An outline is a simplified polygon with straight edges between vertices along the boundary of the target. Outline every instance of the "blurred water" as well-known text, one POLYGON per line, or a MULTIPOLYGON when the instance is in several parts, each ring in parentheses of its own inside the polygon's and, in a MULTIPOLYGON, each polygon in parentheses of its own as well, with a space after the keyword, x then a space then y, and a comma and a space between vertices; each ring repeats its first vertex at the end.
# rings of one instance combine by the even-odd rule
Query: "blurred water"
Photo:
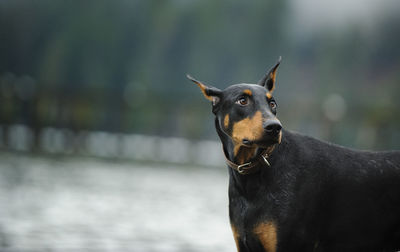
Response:
POLYGON ((228 220, 227 175, 225 168, 179 167, 133 163, 121 163, 91 159, 51 159, 0 152, 0 251, 138 251, 235 251, 228 220))

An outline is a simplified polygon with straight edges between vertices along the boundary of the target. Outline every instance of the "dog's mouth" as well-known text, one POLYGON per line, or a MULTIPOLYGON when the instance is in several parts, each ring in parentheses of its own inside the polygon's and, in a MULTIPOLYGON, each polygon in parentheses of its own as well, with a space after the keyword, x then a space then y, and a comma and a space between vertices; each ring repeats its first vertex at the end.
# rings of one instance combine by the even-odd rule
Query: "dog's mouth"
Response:
POLYGON ((281 139, 281 131, 278 135, 271 137, 272 136, 265 137, 261 139, 251 140, 246 138, 242 140, 242 145, 246 146, 247 147, 254 147, 267 148, 273 145, 280 143, 281 139))

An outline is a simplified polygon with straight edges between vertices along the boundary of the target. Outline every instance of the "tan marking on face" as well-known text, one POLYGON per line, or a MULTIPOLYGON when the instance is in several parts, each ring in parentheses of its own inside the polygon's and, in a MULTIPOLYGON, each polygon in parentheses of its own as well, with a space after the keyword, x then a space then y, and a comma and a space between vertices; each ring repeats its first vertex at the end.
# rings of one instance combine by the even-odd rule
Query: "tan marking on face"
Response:
POLYGON ((238 252, 239 250, 239 237, 240 237, 237 230, 235 226, 231 224, 231 228, 233 233, 233 235, 237 249, 238 252))
POLYGON ((234 154, 236 162, 240 165, 248 162, 255 156, 257 151, 257 147, 250 147, 239 145, 235 145, 234 150, 234 154))
POLYGON ((272 94, 269 92, 267 92, 266 95, 267 98, 270 99, 272 98, 272 94))
POLYGON ((247 139, 251 141, 257 140, 258 139, 262 137, 264 130, 262 126, 263 122, 263 119, 261 111, 257 111, 254 115, 253 117, 244 119, 238 122, 234 123, 232 131, 232 138, 236 144, 242 144, 243 139, 247 139))
POLYGON ((235 144, 234 149, 234 155, 235 157, 239 154, 238 153, 241 146, 240 144, 235 144))
POLYGON ((224 125, 225 129, 227 129, 229 125, 229 114, 226 114, 224 118, 224 125))
POLYGON ((257 225, 253 231, 256 236, 257 236, 264 248, 267 252, 276 252, 277 244, 277 228, 275 223, 271 222, 267 222, 257 225))
POLYGON ((243 92, 243 93, 248 95, 251 96, 252 96, 252 91, 248 89, 245 89, 243 92))
POLYGON ((279 136, 278 143, 280 144, 282 140, 282 131, 280 131, 279 136))

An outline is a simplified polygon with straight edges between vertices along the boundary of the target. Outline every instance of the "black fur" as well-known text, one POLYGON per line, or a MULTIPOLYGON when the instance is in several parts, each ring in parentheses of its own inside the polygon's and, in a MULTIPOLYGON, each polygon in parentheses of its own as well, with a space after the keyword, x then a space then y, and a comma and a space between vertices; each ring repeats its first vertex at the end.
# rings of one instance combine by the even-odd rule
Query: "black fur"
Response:
POLYGON ((189 76, 190 79, 200 86, 208 99, 213 96, 213 112, 215 116, 215 127, 223 145, 224 153, 228 160, 241 164, 250 162, 275 145, 275 149, 270 153, 269 160, 270 166, 260 163, 256 173, 244 175, 229 166, 229 211, 231 224, 234 230, 239 252, 259 252, 268 250, 268 252, 311 251, 337 252, 356 251, 370 252, 400 250, 400 151, 374 152, 354 150, 325 142, 285 130, 280 131, 279 126, 273 135, 267 127, 271 122, 279 123, 276 117, 276 103, 271 94, 274 88, 278 62, 258 84, 245 84, 233 85, 223 90, 208 87, 189 76), (264 240, 254 229, 261 223, 273 223, 275 228, 264 232, 270 237, 264 240), (244 132, 242 140, 235 138, 234 126, 244 122, 239 128, 244 132), (250 121, 256 115, 262 115, 262 120, 250 121), (246 136, 246 131, 250 132, 248 140, 246 136), (245 155, 240 156, 240 151, 244 151, 245 155))
POLYGON ((281 144, 275 149, 270 158, 271 167, 263 167, 259 173, 244 176, 229 168, 230 179, 229 188, 230 215, 232 224, 239 230, 241 251, 264 251, 255 237, 250 231, 256 224, 266 220, 271 220, 277 222, 278 238, 277 251, 400 251, 400 151, 374 152, 357 151, 324 142, 288 131, 284 131, 281 144))

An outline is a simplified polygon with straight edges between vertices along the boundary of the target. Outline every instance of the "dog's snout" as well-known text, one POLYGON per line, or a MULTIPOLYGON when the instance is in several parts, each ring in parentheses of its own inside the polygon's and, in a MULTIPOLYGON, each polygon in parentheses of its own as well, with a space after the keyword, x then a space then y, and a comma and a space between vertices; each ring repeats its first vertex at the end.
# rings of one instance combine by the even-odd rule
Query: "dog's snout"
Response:
POLYGON ((265 123, 264 128, 267 133, 268 134, 272 135, 276 135, 279 134, 282 128, 282 126, 280 122, 276 120, 272 120, 274 121, 267 121, 269 122, 265 123))

